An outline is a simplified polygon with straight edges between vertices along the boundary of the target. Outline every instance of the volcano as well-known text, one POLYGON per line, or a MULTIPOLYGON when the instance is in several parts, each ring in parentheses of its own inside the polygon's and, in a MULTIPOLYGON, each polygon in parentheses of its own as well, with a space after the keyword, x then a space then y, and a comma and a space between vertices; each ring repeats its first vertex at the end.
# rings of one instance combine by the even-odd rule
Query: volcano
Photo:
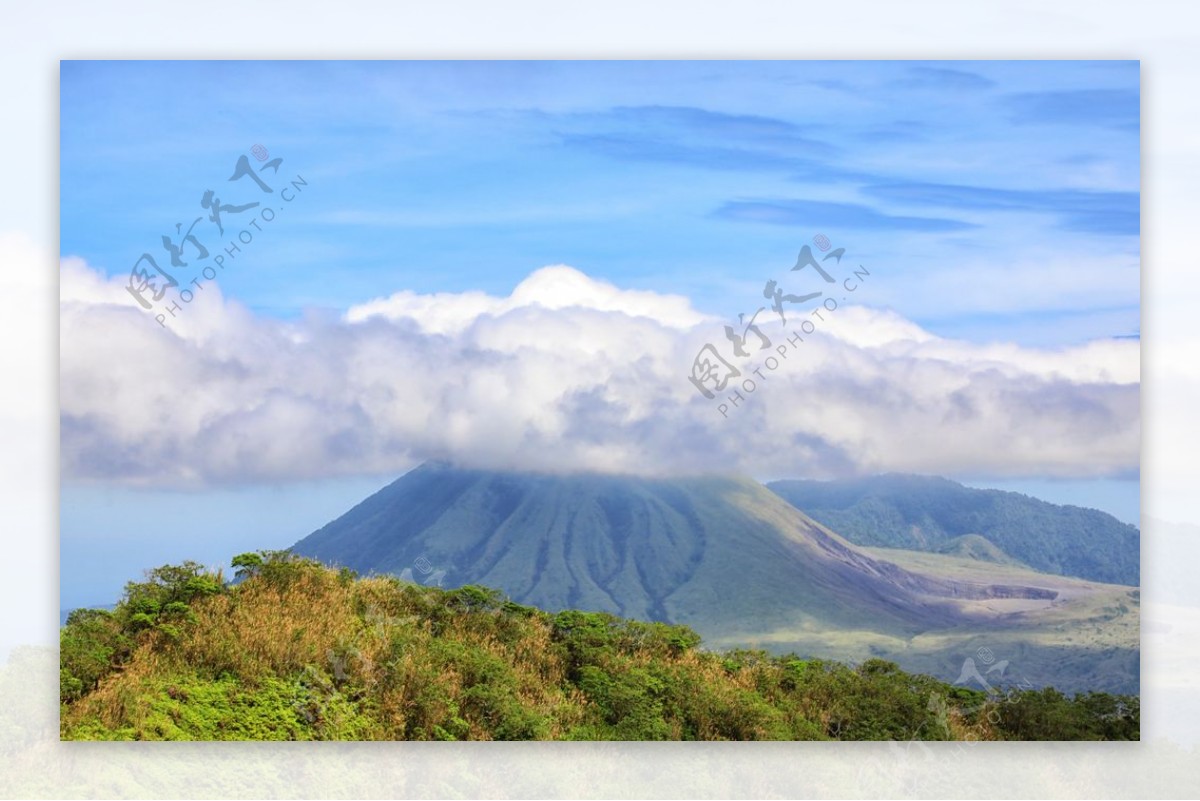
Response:
MULTIPOLYGON (((548 474, 482 471, 429 462, 395 481, 292 547, 295 553, 352 569, 448 587, 479 584, 500 589, 517 602, 553 611, 574 608, 692 626, 710 642, 723 646, 754 646, 845 659, 884 655, 942 676, 958 671, 952 649, 986 633, 998 642, 1015 636, 1025 650, 1043 618, 1078 608, 1094 624, 1095 598, 1127 593, 1128 589, 1035 572, 1024 566, 943 555, 856 546, 752 479, 728 476, 648 477, 594 474, 548 474)), ((1133 644, 1117 634, 1112 645, 1136 654, 1136 621, 1133 644)))

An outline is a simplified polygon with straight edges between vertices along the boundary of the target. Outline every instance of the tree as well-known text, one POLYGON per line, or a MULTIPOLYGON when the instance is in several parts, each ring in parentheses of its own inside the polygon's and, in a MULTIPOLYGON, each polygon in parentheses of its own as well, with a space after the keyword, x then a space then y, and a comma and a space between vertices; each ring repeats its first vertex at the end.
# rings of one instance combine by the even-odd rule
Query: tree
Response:
POLYGON ((220 572, 213 573, 206 570, 203 565, 192 561, 187 561, 179 565, 165 565, 146 572, 147 582, 127 582, 122 602, 118 606, 116 613, 124 627, 134 631, 154 627, 163 617, 174 618, 190 616, 190 606, 196 599, 221 593, 224 586, 223 578, 220 572))
POLYGON ((235 578, 240 580, 245 579, 258 574, 264 562, 262 555, 254 552, 249 552, 236 555, 231 562, 231 566, 235 569, 235 578))

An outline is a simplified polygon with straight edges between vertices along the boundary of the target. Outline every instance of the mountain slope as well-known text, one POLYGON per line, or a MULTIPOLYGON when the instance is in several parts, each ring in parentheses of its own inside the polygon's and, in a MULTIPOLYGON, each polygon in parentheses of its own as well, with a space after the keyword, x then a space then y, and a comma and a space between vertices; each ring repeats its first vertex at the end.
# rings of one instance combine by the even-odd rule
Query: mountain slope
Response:
POLYGON ((900 565, 904 552, 872 552, 851 544, 753 481, 723 477, 652 479, 626 476, 502 474, 427 464, 404 476, 294 546, 293 552, 366 573, 385 573, 445 587, 479 584, 499 588, 517 601, 552 611, 571 608, 610 612, 632 618, 690 625, 719 648, 757 646, 836 659, 888 658, 951 679, 959 675, 964 646, 977 647, 980 636, 1018 650, 1033 682, 1067 689, 1137 690, 1137 601, 1126 597, 1131 590, 1038 573, 1012 565, 928 554, 919 562, 900 565))
POLYGON ((1097 510, 1051 504, 1019 493, 974 489, 943 478, 894 474, 859 479, 835 481, 779 481, 768 484, 768 488, 817 521, 832 528, 855 544, 936 552, 950 545, 950 540, 972 534, 981 536, 1009 557, 1044 572, 1131 586, 1139 586, 1140 536, 1138 529, 1097 510))
POLYGON ((420 467, 297 544, 293 552, 357 570, 420 577, 422 570, 450 585, 479 584, 501 588, 517 601, 548 609, 585 608, 643 619, 691 623, 712 630, 717 623, 748 619, 770 624, 795 624, 798 619, 825 626, 916 631, 961 620, 960 610, 938 600, 935 582, 870 558, 752 481, 711 476, 668 480, 622 476, 498 474, 430 464, 420 467))
POLYGON ((933 552, 998 564, 1025 566, 1020 562, 1004 553, 1000 548, 985 538, 977 534, 967 534, 944 541, 933 552))

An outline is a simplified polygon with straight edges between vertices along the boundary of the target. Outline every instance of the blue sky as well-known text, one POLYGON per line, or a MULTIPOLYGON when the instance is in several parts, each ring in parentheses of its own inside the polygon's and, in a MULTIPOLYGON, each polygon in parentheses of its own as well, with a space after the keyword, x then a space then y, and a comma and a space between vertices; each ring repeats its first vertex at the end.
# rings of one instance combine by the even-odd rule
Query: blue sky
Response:
MULTIPOLYGON (((262 177, 277 188, 301 175, 306 185, 292 204, 271 199, 280 216, 218 277, 222 297, 251 315, 241 338, 279 343, 324 337, 353 350, 357 334, 337 322, 350 308, 395 293, 507 296, 540 268, 561 263, 622 289, 683 296, 698 313, 729 320, 760 294, 764 278, 788 270, 799 247, 821 232, 874 271, 867 306, 960 345, 983 375, 997 348, 1033 348, 1070 364, 1070 347, 1139 335, 1139 65, 1126 62, 67 62, 61 66, 61 255, 86 262, 88 275, 122 281, 139 255, 203 213, 199 199, 211 188, 228 204, 269 200, 248 181, 228 182, 237 159, 259 143, 282 165, 262 177)), ((402 456, 321 470, 319 455, 295 475, 269 467, 213 481, 215 460, 193 459, 185 439, 153 454, 200 478, 196 487, 160 486, 125 468, 148 457, 146 439, 110 433, 124 426, 119 410, 97 410, 100 379, 74 379, 85 341, 108 339, 98 304, 85 325, 64 325, 63 453, 88 452, 81 465, 107 458, 111 473, 64 470, 62 501, 63 604, 104 602, 141 569, 186 557, 219 563, 235 552, 292 543, 437 449, 363 411, 365 426, 402 456)), ((1082 451, 1050 462, 972 463, 959 455, 917 464, 881 455, 875 464, 942 474, 1138 518, 1137 461, 1124 450, 1094 476, 1082 451)), ((159 396, 142 421, 216 392, 210 388, 270 369, 270 363, 223 356, 200 335, 183 333, 177 374, 126 375, 118 392, 159 396)), ((171 337, 130 302, 119 308, 137 334, 113 336, 124 347, 87 356, 110 364, 105 381, 148 358, 171 337)), ((263 450, 254 432, 288 415, 277 386, 240 403, 247 413, 221 432, 223 449, 263 450)), ((1090 378, 1085 395, 1057 387, 1021 406, 1081 417, 1106 408, 1090 378)), ((233 239, 247 215, 226 214, 224 237, 206 219, 194 230, 213 253, 233 239)), ((804 473, 801 461, 737 466, 761 476, 804 473)), ((198 426, 238 416, 216 400, 193 413, 198 426)), ((319 388, 296 392, 333 417, 340 406, 319 388)), ((987 398, 1011 398, 1021 384, 1012 377, 987 398)), ((1014 442, 1046 435, 1014 430, 1014 442)), ((332 430, 322 446, 348 441, 332 430)), ((472 444, 469 418, 459 439, 472 444)))
POLYGON ((64 62, 62 66, 62 254, 81 256, 109 274, 121 274, 178 222, 198 214, 201 193, 225 182, 237 157, 258 142, 283 159, 282 173, 303 175, 312 187, 245 267, 222 276, 222 289, 262 314, 291 318, 313 308, 341 309, 393 290, 508 292, 535 267, 562 262, 623 286, 686 294, 703 311, 728 316, 728 295, 758 281, 816 229, 853 246, 860 259, 890 268, 874 299, 940 335, 1046 344, 1138 333, 1139 76, 1137 62, 393 62, 64 62), (1046 291, 1039 268, 1077 282, 1077 292, 1046 291), (1088 273, 1091 258, 1112 265, 1102 276, 1088 273), (945 279, 965 272, 973 277, 966 289, 945 279))

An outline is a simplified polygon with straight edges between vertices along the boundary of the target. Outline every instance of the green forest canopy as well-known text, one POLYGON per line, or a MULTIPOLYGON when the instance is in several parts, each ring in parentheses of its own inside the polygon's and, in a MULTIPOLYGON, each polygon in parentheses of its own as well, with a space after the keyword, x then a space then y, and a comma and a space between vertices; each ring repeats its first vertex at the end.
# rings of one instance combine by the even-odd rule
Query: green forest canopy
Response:
POLYGON ((901 670, 893 663, 873 658, 857 666, 744 649, 721 653, 702 650, 699 636, 688 628, 575 610, 552 613, 513 603, 497 591, 472 585, 446 591, 386 577, 360 578, 347 569, 333 570, 283 550, 236 556, 234 584, 192 562, 150 570, 144 582, 130 582, 114 611, 74 610, 61 630, 60 666, 61 736, 65 739, 305 740, 565 739, 570 740, 966 740, 1136 740, 1139 736, 1139 698, 1092 692, 1069 697, 1052 689, 1017 690, 998 697, 901 670))

